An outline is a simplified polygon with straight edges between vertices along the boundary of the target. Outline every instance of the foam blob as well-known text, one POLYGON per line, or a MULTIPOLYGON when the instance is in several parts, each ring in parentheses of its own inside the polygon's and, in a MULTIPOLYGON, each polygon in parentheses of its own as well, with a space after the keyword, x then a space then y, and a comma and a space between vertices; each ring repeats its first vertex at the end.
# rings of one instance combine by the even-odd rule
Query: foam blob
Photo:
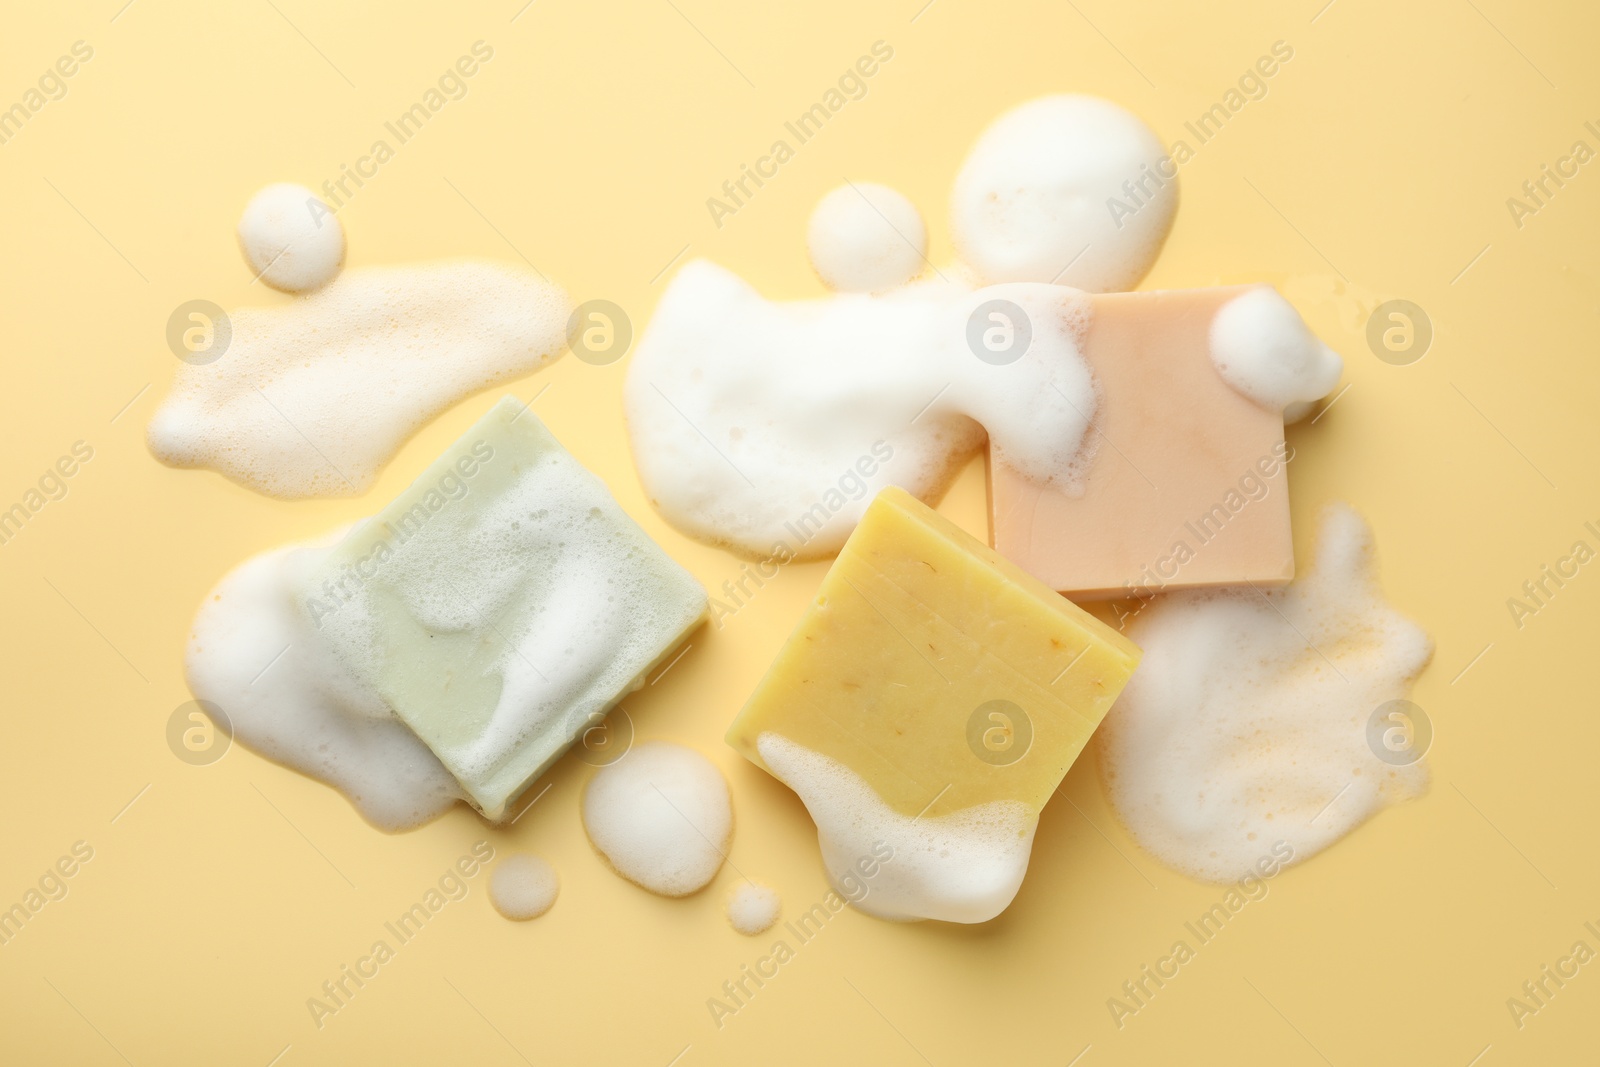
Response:
POLYGON ((636 746, 622 758, 602 768, 589 782, 583 794, 582 812, 585 828, 593 844, 622 876, 652 892, 671 897, 690 895, 708 884, 720 868, 731 840, 733 815, 727 782, 716 766, 693 749, 659 740, 636 746))
POLYGON ((836 188, 820 200, 811 217, 808 228, 808 247, 812 264, 823 281, 834 290, 850 292, 876 292, 900 285, 919 275, 925 262, 927 235, 922 217, 910 200, 893 188, 871 183, 851 183, 836 188))
POLYGON ((570 307, 565 293, 530 272, 489 263, 461 262, 348 271, 315 292, 284 307, 239 309, 231 314, 232 340, 219 358, 207 364, 181 363, 169 393, 153 417, 146 436, 154 456, 170 466, 211 468, 252 489, 280 498, 355 495, 367 489, 404 440, 438 414, 467 396, 541 368, 562 352, 570 307))
POLYGON ((359 683, 319 636, 297 602, 297 577, 322 551, 316 546, 291 546, 253 557, 224 577, 205 599, 194 621, 185 659, 185 677, 196 698, 214 703, 230 718, 236 739, 259 754, 341 790, 369 822, 389 833, 409 829, 436 818, 460 796, 458 784, 423 742, 367 687, 359 683))
POLYGON ((1312 334, 1294 307, 1271 287, 1263 286, 1239 295, 1218 309, 1210 329, 1210 353, 1219 373, 1230 386, 1266 409, 1283 411, 1286 424, 1297 421, 1336 386, 1344 368, 1341 357, 1312 334))
POLYGON ((960 257, 989 282, 1023 281, 1054 282, 1093 292, 1130 290, 1150 269, 1169 231, 1178 201, 1176 170, 1153 132, 1133 114, 1106 100, 1085 95, 1052 95, 1024 103, 996 119, 977 140, 956 179, 952 200, 952 233, 960 257))
POLYGON ((778 919, 781 909, 781 899, 776 890, 766 885, 746 881, 739 884, 729 893, 725 906, 726 913, 730 923, 737 932, 747 936, 755 936, 772 927, 778 919))
POLYGON ((1241 878, 1265 857, 1283 858, 1282 841, 1298 862, 1324 849, 1386 806, 1417 795, 1428 785, 1426 763, 1395 766, 1377 756, 1367 740, 1367 721, 1380 705, 1405 696, 1432 653, 1428 635, 1384 603, 1377 583, 1370 532, 1358 514, 1343 505, 1324 512, 1315 567, 1288 587, 1270 592, 1247 588, 1171 594, 1149 605, 1132 624, 1129 635, 1145 651, 1141 665, 1096 735, 1107 787, 1119 816, 1140 844, 1167 865, 1194 877, 1223 884, 1241 878))
POLYGON ((554 868, 543 858, 527 853, 514 853, 505 857, 496 865, 489 879, 488 892, 493 907, 505 918, 518 921, 532 919, 542 915, 552 907, 559 893, 559 878, 554 868))
POLYGON ((346 251, 343 229, 331 209, 308 188, 296 184, 282 183, 265 186, 248 202, 238 224, 238 236, 242 252, 252 271, 270 286, 290 293, 316 289, 331 280, 339 271, 346 251))
POLYGON ((1091 452, 1085 437, 1097 405, 1094 381, 1080 349, 1092 314, 1085 294, 1060 286, 1021 284, 974 290, 939 278, 875 296, 843 293, 812 301, 773 302, 726 269, 699 260, 687 264, 672 281, 638 346, 624 383, 624 399, 635 463, 650 500, 675 527, 696 537, 759 557, 814 558, 836 553, 879 488, 892 482, 932 504, 987 434, 995 455, 1032 481, 1077 490, 1091 452))
POLYGON ((769 731, 757 739, 759 754, 776 776, 799 795, 816 824, 824 866, 836 891, 865 913, 892 920, 936 919, 961 923, 979 923, 995 917, 1012 902, 1026 873, 1038 817, 1028 806, 1016 801, 997 801, 934 817, 909 817, 891 809, 866 782, 845 765, 769 731), (876 870, 869 879, 863 875, 861 865, 865 860, 876 870))

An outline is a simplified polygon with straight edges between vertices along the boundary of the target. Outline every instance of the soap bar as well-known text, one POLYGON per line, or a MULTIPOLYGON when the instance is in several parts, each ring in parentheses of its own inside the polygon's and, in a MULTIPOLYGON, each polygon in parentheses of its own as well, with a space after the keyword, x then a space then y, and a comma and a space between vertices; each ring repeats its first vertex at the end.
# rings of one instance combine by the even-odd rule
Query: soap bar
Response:
POLYGON ((1041 486, 989 456, 989 492, 992 546, 1054 589, 1082 600, 1148 595, 1171 589, 1252 583, 1266 587, 1284 585, 1295 573, 1285 472, 1291 455, 1284 440, 1282 415, 1251 400, 1224 381, 1210 354, 1210 327, 1218 308, 1252 288, 1240 287, 1095 295, 1083 349, 1100 394, 1090 440, 1095 452, 1078 495, 1041 486))
POLYGON ((375 690, 453 774, 472 803, 489 819, 502 819, 508 805, 592 725, 670 655, 707 613, 704 590, 625 514, 602 483, 573 458, 526 407, 510 396, 504 398, 378 515, 361 522, 298 577, 305 610, 359 682, 375 690))
POLYGON ((1007 904, 1022 876, 1036 818, 1129 678, 1140 656, 1136 646, 896 486, 877 495, 825 578, 819 593, 726 735, 734 749, 796 789, 817 821, 827 863, 837 882, 853 861, 847 843, 866 851, 880 835, 902 853, 883 867, 897 899, 868 896, 868 909, 895 917, 980 921, 1007 904), (970 858, 963 850, 992 853, 1001 890, 1014 867, 1009 891, 955 886, 970 858), (840 800, 863 783, 875 797, 840 800), (994 902, 983 907, 962 897, 968 892, 994 902), (1020 865, 1006 858, 1021 838, 1020 865), (985 827, 1010 840, 984 841, 985 827), (785 767, 772 767, 774 754, 784 754, 785 767), (939 840, 939 826, 949 826, 949 840, 939 840))

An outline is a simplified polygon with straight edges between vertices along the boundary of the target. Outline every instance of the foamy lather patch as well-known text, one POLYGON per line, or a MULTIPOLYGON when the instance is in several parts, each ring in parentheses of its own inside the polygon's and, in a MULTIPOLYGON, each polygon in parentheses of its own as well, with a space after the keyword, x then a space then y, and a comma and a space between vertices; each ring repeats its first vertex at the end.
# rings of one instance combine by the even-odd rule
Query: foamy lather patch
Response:
POLYGON ((368 821, 389 833, 412 828, 439 816, 462 796, 459 784, 425 745, 369 687, 358 681, 319 634, 298 600, 299 578, 340 534, 319 545, 286 547, 251 558, 231 572, 209 593, 194 622, 185 660, 185 678, 196 697, 217 704, 228 716, 237 739, 250 749, 342 791, 368 821))
POLYGON ((823 862, 832 884, 840 892, 856 878, 857 864, 866 857, 881 856, 884 844, 892 851, 872 879, 868 893, 851 901, 859 910, 890 920, 936 919, 962 923, 979 923, 995 917, 1012 902, 1027 871, 1038 814, 1016 801, 995 801, 935 817, 911 817, 892 810, 866 782, 845 765, 769 731, 757 739, 759 754, 776 776, 800 796, 817 827, 823 862))
POLYGON ((1144 660, 1096 735, 1107 787, 1118 814, 1139 843, 1165 863, 1194 877, 1221 883, 1241 878, 1280 839, 1292 846, 1296 863, 1319 852, 1386 806, 1423 793, 1429 777, 1424 762, 1397 767, 1378 758, 1367 744, 1367 718, 1384 702, 1404 697, 1432 654, 1429 636, 1386 604, 1377 583, 1370 530, 1358 514, 1341 504, 1324 512, 1315 568, 1285 588, 1269 592, 1248 588, 1170 594, 1150 604, 1130 628, 1129 636, 1144 650, 1144 660))
POLYGON ((281 498, 359 495, 411 434, 456 402, 481 390, 539 369, 562 351, 570 306, 565 292, 530 272, 489 263, 460 262, 346 271, 320 289, 283 307, 242 308, 230 314, 232 340, 222 356, 209 364, 182 364, 148 429, 148 445, 160 461, 177 467, 213 469, 252 489, 281 498))
POLYGON ((693 261, 680 271, 664 296, 629 368, 623 393, 636 465, 651 500, 675 526, 698 538, 760 556, 782 541, 801 559, 837 552, 878 489, 892 482, 926 500, 936 499, 967 457, 989 437, 997 457, 1040 483, 1072 488, 1087 457, 1086 434, 1096 403, 1093 379, 1080 351, 1090 314, 1087 297, 1074 289, 1022 282, 973 291, 956 281, 932 280, 878 296, 842 294, 814 301, 769 302, 735 274, 706 261, 693 261), (981 304, 1002 299, 1020 307, 1031 323, 1031 341, 1019 359, 999 366, 976 358, 968 342, 968 322, 981 304), (864 478, 856 473, 864 457, 882 456, 892 454, 864 478), (794 529, 804 527, 807 540, 797 545, 794 529), (850 493, 834 489, 844 477, 850 493))
MULTIPOLYGON (((822 198, 810 223, 812 263, 827 284, 847 291, 810 301, 771 302, 726 269, 692 260, 674 278, 639 343, 624 386, 630 438, 642 483, 656 508, 684 533, 758 557, 810 558, 835 554, 877 489, 892 482, 933 504, 964 460, 988 438, 996 458, 1040 485, 1079 492, 1097 442, 1086 433, 1098 410, 1093 378, 1081 354, 1095 293, 1132 287, 1148 272, 1166 238, 1178 200, 1176 171, 1153 133, 1137 117, 1107 100, 1058 94, 1025 103, 995 120, 975 144, 956 182, 951 204, 952 230, 963 264, 896 288, 922 270, 926 230, 913 204, 889 188, 848 184, 822 198), (1014 362, 988 360, 968 330, 977 311, 978 333, 999 322, 982 306, 998 299, 1020 306, 1033 335, 1024 355, 1014 362), (1109 213, 1104 205, 1131 197, 1140 207, 1128 218, 1109 213)), ((1211 344, 1219 373, 1236 389, 1293 422, 1338 382, 1341 361, 1307 331, 1294 309, 1269 289, 1242 295, 1219 313, 1211 344)))

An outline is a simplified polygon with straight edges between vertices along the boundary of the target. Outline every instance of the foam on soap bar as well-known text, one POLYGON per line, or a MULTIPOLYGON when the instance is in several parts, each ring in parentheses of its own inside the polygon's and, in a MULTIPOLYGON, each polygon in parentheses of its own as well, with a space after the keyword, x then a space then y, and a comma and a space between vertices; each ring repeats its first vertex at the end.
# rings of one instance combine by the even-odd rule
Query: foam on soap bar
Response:
POLYGON ((840 894, 868 913, 887 918, 983 922, 1007 907, 1025 875, 1037 818, 1139 660, 1137 647, 896 487, 881 491, 830 569, 815 599, 727 734, 731 746, 799 793, 817 826, 824 867, 840 894))
POLYGON ((263 187, 248 203, 238 224, 238 237, 242 251, 252 271, 265 283, 286 292, 299 292, 319 288, 335 276, 342 265, 345 252, 344 230, 331 209, 306 187, 286 182, 263 187))
POLYGON ((454 778, 415 734, 394 716, 380 697, 359 682, 319 636, 298 601, 297 577, 327 552, 326 544, 284 547, 252 558, 233 570, 207 595, 194 620, 185 658, 185 679, 194 696, 223 710, 238 742, 264 756, 340 790, 370 823, 390 833, 411 829, 440 815, 463 795, 454 778))
POLYGON ((488 263, 464 262, 351 270, 287 306, 239 309, 230 314, 231 341, 213 362, 179 364, 170 392, 153 417, 146 436, 156 458, 173 467, 212 469, 247 487, 280 498, 357 495, 370 486, 379 471, 412 433, 450 406, 472 394, 539 369, 562 352, 570 307, 565 292, 528 271, 488 263))
POLYGON ((823 197, 814 210, 808 226, 808 247, 812 264, 823 281, 835 290, 851 292, 876 292, 902 285, 921 273, 925 262, 927 231, 918 209, 904 195, 888 187, 872 183, 846 183, 823 197))
POLYGON ((960 923, 984 922, 1002 912, 1014 898, 1027 871, 1038 811, 1019 801, 999 800, 933 816, 910 816, 893 810, 859 775, 837 762, 768 731, 757 739, 758 752, 777 778, 799 795, 816 824, 824 866, 834 887, 848 885, 862 858, 887 855, 870 884, 870 891, 852 903, 863 912, 891 920, 934 919, 960 923))
POLYGON ((1043 97, 1020 105, 994 121, 974 145, 955 182, 951 208, 952 234, 961 258, 989 282, 1024 281, 1056 283, 1098 293, 1132 289, 1152 266, 1170 229, 1178 201, 1177 171, 1153 132, 1134 115, 1110 101, 1086 95, 1064 94, 1043 97))
POLYGON ((1383 703, 1404 698, 1432 653, 1428 635, 1385 603, 1376 579, 1370 530, 1354 510, 1338 505, 1325 512, 1313 570, 1282 590, 1237 589, 1173 594, 1153 602, 1138 617, 1129 634, 1144 648, 1144 661, 1098 735, 1106 785, 1118 814, 1136 840, 1165 864, 1198 878, 1223 884, 1246 875, 1280 841, 1287 842, 1297 862, 1317 853, 1387 806, 1422 793, 1429 779, 1425 761, 1399 766, 1377 756, 1368 741, 1368 720, 1383 703))
MULTIPOLYGON (((1252 583, 1278 587, 1295 576, 1288 489, 1293 450, 1285 440, 1282 409, 1255 402, 1218 372, 1213 326, 1223 309, 1261 307, 1264 290, 1235 286, 1096 295, 1083 351, 1101 395, 1094 430, 1103 442, 1085 469, 1079 494, 1044 487, 991 452, 989 459, 990 540, 996 549, 1055 589, 1077 600, 1116 597, 1148 598, 1165 591, 1252 583)), ((1221 332, 1242 334, 1247 352, 1259 337, 1233 323, 1221 332)))
POLYGON ((642 337, 624 386, 634 458, 650 500, 670 522, 690 535, 758 558, 807 559, 836 553, 875 491, 894 483, 933 503, 969 455, 983 444, 1037 488, 1080 494, 1085 471, 1107 437, 1088 432, 1101 412, 1096 384, 1082 357, 1082 338, 1092 318, 1089 292, 1131 287, 1148 271, 1166 237, 1177 202, 1176 174, 1153 133, 1126 110, 1094 97, 1057 94, 1024 104, 999 118, 976 143, 957 180, 951 206, 953 231, 962 262, 914 283, 926 261, 926 229, 914 205, 890 188, 863 184, 835 189, 818 205, 808 232, 812 261, 827 285, 846 292, 821 300, 774 303, 729 271, 693 260, 676 275, 642 337))
POLYGON ((693 749, 666 742, 650 742, 635 747, 619 759, 599 769, 583 793, 582 818, 590 840, 620 875, 652 892, 669 897, 685 896, 701 889, 715 877, 731 843, 733 816, 728 784, 716 766, 693 749))
POLYGON ((1088 298, 1073 289, 1037 284, 1002 285, 972 292, 958 283, 936 279, 876 296, 841 294, 815 301, 770 302, 735 275, 706 261, 693 261, 675 276, 642 338, 623 385, 628 427, 639 476, 653 504, 684 533, 762 558, 781 544, 796 559, 836 553, 879 488, 897 484, 925 501, 936 499, 986 435, 995 453, 1039 483, 1072 490, 1092 449, 1087 430, 1096 410, 1096 387, 1079 349, 1090 319, 1088 298), (989 361, 976 355, 971 337, 992 329, 998 345, 1012 310, 992 310, 997 300, 1025 317, 1029 337, 1014 359, 989 361))
POLYGON ((474 425, 386 509, 355 527, 301 582, 301 600, 321 639, 424 740, 488 819, 500 819, 509 803, 622 697, 636 689, 706 616, 707 598, 698 583, 671 559, 623 512, 602 482, 578 463, 522 403, 507 396, 474 425))
POLYGON ((1310 332, 1296 310, 1270 286, 1255 287, 1230 300, 1217 311, 1210 328, 1210 352, 1219 374, 1236 390, 1269 410, 1283 413, 1285 422, 1295 422, 1309 412, 1316 401, 1331 393, 1343 370, 1342 358, 1310 332))

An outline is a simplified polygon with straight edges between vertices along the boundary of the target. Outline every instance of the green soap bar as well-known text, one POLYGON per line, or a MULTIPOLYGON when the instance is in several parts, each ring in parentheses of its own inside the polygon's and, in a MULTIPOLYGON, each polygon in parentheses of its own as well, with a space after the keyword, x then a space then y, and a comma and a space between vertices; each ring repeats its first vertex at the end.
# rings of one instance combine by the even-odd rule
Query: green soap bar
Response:
POLYGON ((360 523, 301 574, 305 612, 359 681, 377 692, 433 751, 487 818, 501 819, 510 803, 610 708, 641 685, 707 615, 706 592, 623 512, 602 482, 575 460, 523 404, 508 396, 497 404, 382 512, 360 523))

